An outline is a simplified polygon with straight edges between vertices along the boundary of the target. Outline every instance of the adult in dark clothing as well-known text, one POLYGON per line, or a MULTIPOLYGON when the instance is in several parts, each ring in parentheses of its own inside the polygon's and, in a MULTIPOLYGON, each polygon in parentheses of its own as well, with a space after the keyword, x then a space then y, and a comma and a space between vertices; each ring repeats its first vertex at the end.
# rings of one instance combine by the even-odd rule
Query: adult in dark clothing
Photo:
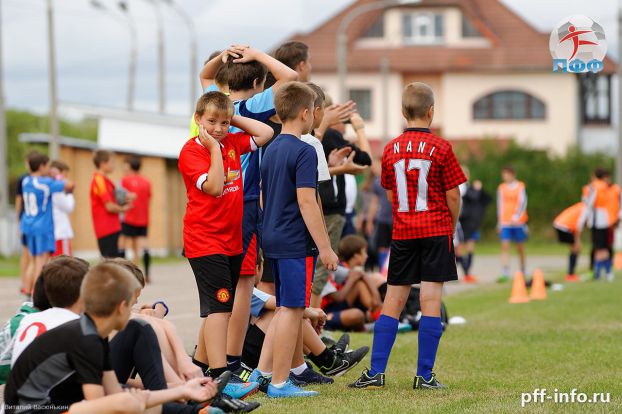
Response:
MULTIPOLYGON (((370 150, 365 131, 364 122, 358 113, 354 112, 350 115, 350 120, 358 138, 355 144, 344 139, 345 126, 343 122, 330 124, 323 122, 316 132, 316 137, 322 141, 323 148, 327 158, 331 180, 320 184, 319 190, 324 218, 333 249, 337 248, 345 223, 345 212, 347 203, 345 187, 345 179, 344 174, 359 174, 366 170, 371 164, 370 150)), ((319 307, 321 302, 321 293, 328 280, 328 271, 320 260, 318 260, 312 288, 311 307, 319 307)), ((324 119, 325 121, 330 110, 341 110, 348 107, 354 108, 354 104, 350 102, 344 105, 329 105, 325 113, 324 119)))
POLYGON ((475 244, 480 238, 480 229, 487 207, 492 200, 491 196, 483 189, 482 181, 476 180, 472 183, 469 183, 465 192, 462 198, 462 207, 459 221, 462 229, 464 242, 461 243, 460 254, 457 258, 465 273, 464 282, 475 282, 475 278, 470 272, 473 262, 473 257, 475 244))

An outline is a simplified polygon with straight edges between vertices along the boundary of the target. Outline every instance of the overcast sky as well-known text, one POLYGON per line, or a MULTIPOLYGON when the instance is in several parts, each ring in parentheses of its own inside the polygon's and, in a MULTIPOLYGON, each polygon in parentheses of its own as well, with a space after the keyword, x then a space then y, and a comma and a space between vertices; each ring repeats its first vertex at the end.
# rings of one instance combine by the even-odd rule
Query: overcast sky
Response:
MULTIPOLYGON (((109 8, 109 15, 90 6, 90 0, 54 0, 55 12, 57 63, 59 78, 59 97, 61 101, 116 107, 124 107, 126 101, 128 62, 128 31, 122 16, 117 12, 115 0, 99 0, 109 8)), ((270 48, 292 33, 309 31, 353 0, 175 0, 192 15, 199 37, 199 64, 214 50, 220 49, 233 42, 244 42, 263 49, 270 48)), ((5 97, 9 107, 46 111, 48 96, 47 71, 47 46, 45 0, 0 0, 2 7, 2 29, 5 97)), ((617 56, 617 27, 616 10, 619 0, 501 0, 542 32, 549 32, 563 17, 575 14, 585 14, 601 24, 606 30, 609 55, 617 56)), ((176 114, 187 114, 189 106, 189 30, 168 6, 162 6, 165 16, 166 48, 167 111, 176 114)), ((151 0, 129 0, 131 13, 138 27, 139 49, 136 92, 136 109, 155 111, 157 107, 156 80, 156 21, 151 0)))

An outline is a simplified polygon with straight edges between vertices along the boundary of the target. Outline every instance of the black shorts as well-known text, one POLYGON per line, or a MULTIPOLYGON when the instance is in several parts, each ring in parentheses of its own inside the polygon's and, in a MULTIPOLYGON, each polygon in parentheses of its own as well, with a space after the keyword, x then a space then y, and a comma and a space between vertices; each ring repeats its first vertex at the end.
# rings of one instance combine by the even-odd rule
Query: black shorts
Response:
POLYGON ((123 236, 132 238, 143 237, 147 237, 148 230, 148 226, 134 226, 126 223, 122 223, 122 228, 121 232, 123 236))
POLYGON ((609 249, 609 228, 602 229, 598 229, 592 228, 591 232, 593 248, 596 249, 609 249))
POLYGON ((392 238, 392 225, 385 223, 376 223, 376 229, 374 243, 376 249, 383 248, 389 248, 391 244, 392 238))
POLYGON ((98 245, 100 252, 101 256, 105 258, 115 258, 124 256, 123 252, 120 251, 118 247, 118 242, 121 232, 117 232, 98 239, 98 245))
POLYGON ((211 255, 195 258, 189 258, 188 260, 195 276, 199 294, 200 308, 200 316, 205 317, 214 313, 228 313, 232 311, 235 293, 240 273, 242 262, 242 255, 230 256, 220 254, 216 255, 211 255))
POLYGON ((392 240, 387 281, 389 285, 409 285, 422 282, 446 282, 458 279, 455 255, 452 236, 437 236, 424 238, 404 240, 392 240))
POLYGON ((574 233, 569 232, 558 229, 556 229, 559 243, 570 244, 574 244, 575 242, 575 237, 574 233))

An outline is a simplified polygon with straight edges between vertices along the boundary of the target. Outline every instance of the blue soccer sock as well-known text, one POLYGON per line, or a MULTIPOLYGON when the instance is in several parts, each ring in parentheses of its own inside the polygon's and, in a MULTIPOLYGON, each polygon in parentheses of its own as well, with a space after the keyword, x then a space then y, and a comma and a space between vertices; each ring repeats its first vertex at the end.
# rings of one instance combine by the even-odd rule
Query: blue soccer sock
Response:
POLYGON ((466 274, 470 274, 470 268, 472 267, 473 259, 473 253, 468 253, 466 260, 466 264, 464 268, 464 270, 466 274))
POLYGON ((594 279, 599 279, 600 277, 601 270, 604 266, 604 261, 600 260, 595 260, 594 265, 594 279))
POLYGON ((421 376, 424 380, 429 381, 431 377, 432 371, 434 365, 438 347, 442 333, 441 317, 422 316, 419 324, 418 343, 419 348, 418 353, 417 372, 417 376, 421 376))
POLYGON ((371 368, 368 374, 372 377, 378 373, 384 373, 387 365, 391 350, 396 338, 398 327, 398 320, 389 316, 382 314, 375 323, 371 362, 371 368))
POLYGON ((613 259, 609 258, 608 259, 604 261, 604 265, 605 273, 607 274, 611 273, 612 269, 612 260, 613 259))

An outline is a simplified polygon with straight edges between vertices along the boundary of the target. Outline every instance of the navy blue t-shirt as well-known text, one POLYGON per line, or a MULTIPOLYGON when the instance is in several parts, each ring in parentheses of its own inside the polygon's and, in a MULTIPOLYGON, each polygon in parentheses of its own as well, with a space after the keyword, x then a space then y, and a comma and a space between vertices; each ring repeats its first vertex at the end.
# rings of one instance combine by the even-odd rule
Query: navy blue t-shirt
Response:
POLYGON ((315 149, 310 145, 303 142, 295 136, 287 134, 282 134, 275 138, 265 153, 261 166, 263 211, 263 224, 262 245, 265 256, 272 259, 293 258, 301 258, 318 255, 318 251, 305 225, 298 203, 296 189, 301 188, 317 188, 317 155, 315 149))

